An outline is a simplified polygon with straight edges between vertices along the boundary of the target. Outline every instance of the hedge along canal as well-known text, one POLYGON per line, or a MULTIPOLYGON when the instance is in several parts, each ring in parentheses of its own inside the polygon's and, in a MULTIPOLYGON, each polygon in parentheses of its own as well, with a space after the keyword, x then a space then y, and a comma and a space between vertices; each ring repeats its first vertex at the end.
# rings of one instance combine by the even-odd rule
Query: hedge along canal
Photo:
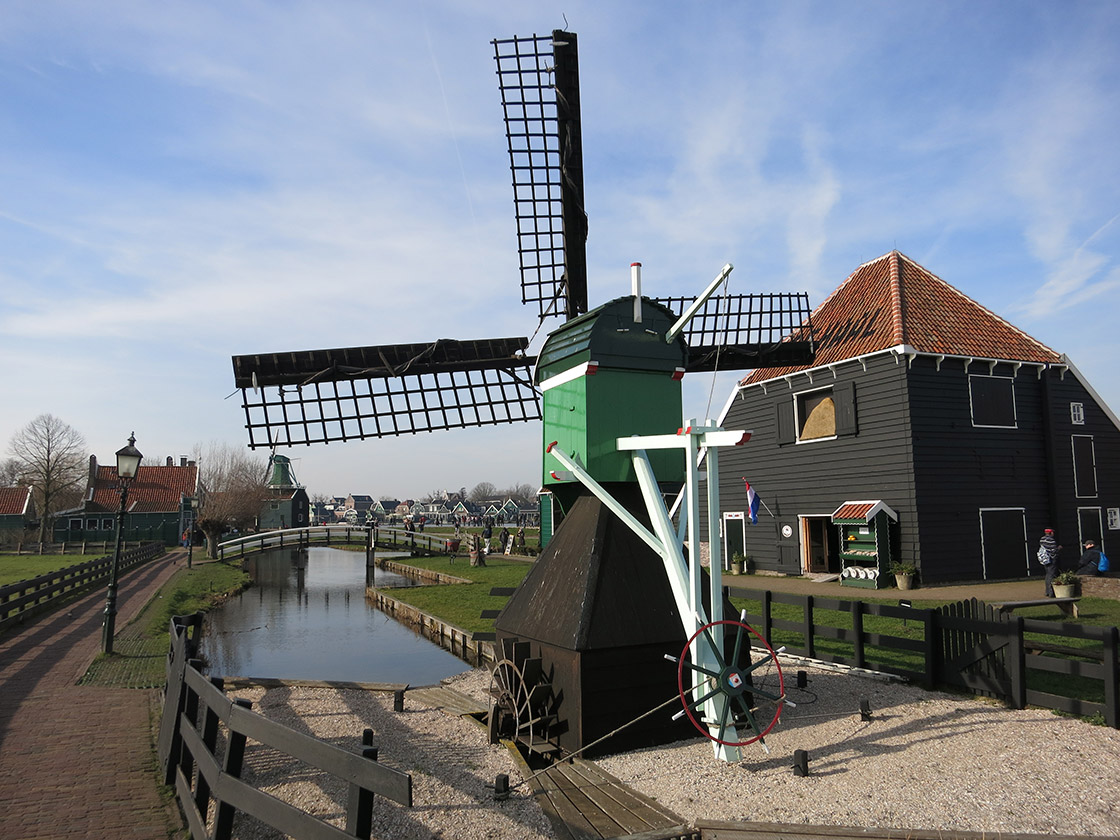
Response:
MULTIPOLYGON (((200 651, 212 676, 389 683, 431 684, 469 669, 469 663, 429 640, 433 632, 419 633, 397 621, 366 597, 365 554, 320 547, 305 549, 279 549, 246 558, 245 567, 253 579, 252 586, 206 615, 200 651)), ((380 568, 374 574, 379 588, 413 584, 410 579, 380 568)))

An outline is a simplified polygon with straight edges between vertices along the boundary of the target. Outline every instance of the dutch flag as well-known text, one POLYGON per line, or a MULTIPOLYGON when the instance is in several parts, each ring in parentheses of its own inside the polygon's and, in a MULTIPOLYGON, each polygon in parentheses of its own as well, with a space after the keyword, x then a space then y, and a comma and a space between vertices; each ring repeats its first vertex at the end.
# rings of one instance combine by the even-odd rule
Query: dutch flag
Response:
POLYGON ((761 501, 759 497, 748 481, 744 478, 748 508, 752 524, 757 524, 758 520, 757 516, 761 501))

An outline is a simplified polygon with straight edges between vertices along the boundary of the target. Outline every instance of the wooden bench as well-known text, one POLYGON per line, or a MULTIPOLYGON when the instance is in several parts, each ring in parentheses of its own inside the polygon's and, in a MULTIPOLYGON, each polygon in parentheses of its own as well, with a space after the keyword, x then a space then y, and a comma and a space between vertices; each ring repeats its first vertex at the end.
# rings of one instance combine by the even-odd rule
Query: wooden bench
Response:
POLYGON ((1065 615, 1077 618, 1079 614, 1077 603, 1081 599, 1078 597, 1070 597, 1066 598, 1043 598, 1035 600, 1026 600, 997 603, 992 605, 1002 614, 1010 614, 1020 608, 1057 605, 1065 615))

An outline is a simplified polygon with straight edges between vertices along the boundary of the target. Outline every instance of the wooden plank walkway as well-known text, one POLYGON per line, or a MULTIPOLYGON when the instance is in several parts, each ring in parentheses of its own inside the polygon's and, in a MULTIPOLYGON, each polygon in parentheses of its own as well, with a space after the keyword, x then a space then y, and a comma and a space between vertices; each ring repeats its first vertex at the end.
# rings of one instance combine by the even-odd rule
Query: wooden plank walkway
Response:
POLYGON ((472 716, 485 715, 489 710, 473 698, 449 688, 442 686, 427 686, 423 687, 410 688, 406 693, 406 700, 412 698, 456 716, 472 716))
POLYGON ((645 840, 670 840, 695 838, 697 834, 682 818, 655 801, 632 789, 591 761, 578 758, 559 762, 528 783, 552 823, 558 837, 585 840, 639 836, 645 840))

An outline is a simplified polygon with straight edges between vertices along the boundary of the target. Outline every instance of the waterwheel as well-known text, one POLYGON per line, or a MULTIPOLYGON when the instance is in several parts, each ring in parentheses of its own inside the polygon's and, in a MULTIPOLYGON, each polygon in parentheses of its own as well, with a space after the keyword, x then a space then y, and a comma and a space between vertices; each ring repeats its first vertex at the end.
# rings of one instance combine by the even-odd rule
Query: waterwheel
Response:
POLYGON ((674 718, 685 715, 702 734, 721 745, 736 747, 760 741, 765 749, 764 736, 777 724, 784 705, 794 705, 786 699, 782 671, 774 651, 760 634, 742 621, 724 620, 703 625, 687 642, 678 663, 678 686, 683 708, 674 718), (717 664, 715 668, 695 664, 690 652, 694 642, 705 646, 717 664), (716 699, 719 712, 715 718, 708 718, 702 711, 711 699, 716 699), (734 629, 733 649, 728 653, 726 641, 734 629))
POLYGON ((489 690, 490 700, 488 719, 490 742, 497 743, 504 739, 513 740, 530 751, 548 758, 559 751, 554 732, 557 722, 555 694, 539 657, 530 657, 530 643, 509 639, 502 639, 503 657, 493 665, 489 690))

